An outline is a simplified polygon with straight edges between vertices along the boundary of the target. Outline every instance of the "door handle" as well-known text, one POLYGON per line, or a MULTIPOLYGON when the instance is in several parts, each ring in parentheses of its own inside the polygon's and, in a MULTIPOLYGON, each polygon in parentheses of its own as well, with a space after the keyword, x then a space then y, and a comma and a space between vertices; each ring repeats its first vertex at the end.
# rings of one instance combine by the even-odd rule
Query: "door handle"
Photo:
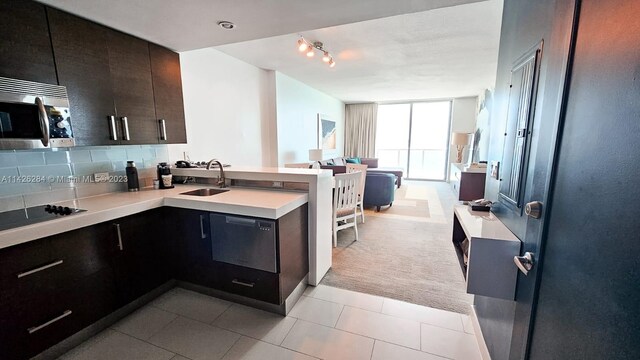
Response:
POLYGON ((535 263, 534 254, 530 252, 524 252, 526 253, 522 256, 514 256, 514 262, 520 271, 526 276, 528 273, 533 267, 535 263))
POLYGON ((120 251, 124 251, 122 238, 120 225, 119 223, 115 223, 113 224, 116 230, 118 240, 118 244, 117 246, 120 251))
POLYGON ((200 215, 200 225, 201 235, 201 239, 205 239, 206 237, 204 222, 204 215, 200 215))
POLYGON ((168 140, 167 139, 166 123, 165 119, 161 119, 159 120, 160 134, 160 140, 164 141, 168 140))
POLYGON ((40 97, 36 97, 35 102, 38 108, 38 110, 40 125, 43 137, 42 137, 41 141, 44 146, 47 147, 49 146, 50 136, 49 119, 43 102, 40 97))
POLYGON ((118 136, 117 131, 115 116, 112 115, 108 117, 109 119, 109 121, 110 139, 115 141, 118 140, 118 136))
POLYGON ((130 136, 128 124, 128 119, 125 115, 125 117, 121 117, 122 126, 123 134, 123 140, 128 141, 130 141, 130 136))

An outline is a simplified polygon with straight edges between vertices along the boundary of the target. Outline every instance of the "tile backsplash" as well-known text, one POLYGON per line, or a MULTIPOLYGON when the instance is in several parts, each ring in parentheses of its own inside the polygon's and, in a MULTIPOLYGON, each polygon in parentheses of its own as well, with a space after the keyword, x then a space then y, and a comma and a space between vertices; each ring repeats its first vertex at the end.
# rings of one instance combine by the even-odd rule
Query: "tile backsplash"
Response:
POLYGON ((131 145, 129 146, 107 146, 28 150, 0 151, 0 212, 61 201, 127 190, 127 182, 114 182, 94 183, 93 174, 97 172, 106 172, 115 177, 125 174, 126 161, 135 161, 138 170, 141 187, 151 186, 153 180, 156 176, 156 163, 169 161, 168 145, 131 145))

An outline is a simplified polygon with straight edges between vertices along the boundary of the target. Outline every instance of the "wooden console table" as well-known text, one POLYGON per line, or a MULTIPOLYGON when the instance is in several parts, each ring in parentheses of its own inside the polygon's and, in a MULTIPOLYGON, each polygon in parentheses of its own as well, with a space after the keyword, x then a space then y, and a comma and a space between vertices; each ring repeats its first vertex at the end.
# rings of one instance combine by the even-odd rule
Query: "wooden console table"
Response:
POLYGON ((470 207, 465 205, 456 205, 454 209, 454 223, 452 240, 467 284, 467 293, 511 300, 515 299, 516 282, 518 270, 513 261, 513 257, 519 255, 521 242, 492 212, 471 211, 470 207))
POLYGON ((453 189, 457 195, 459 201, 469 201, 483 198, 485 186, 486 168, 468 168, 463 164, 453 163, 451 164, 449 181, 453 189))

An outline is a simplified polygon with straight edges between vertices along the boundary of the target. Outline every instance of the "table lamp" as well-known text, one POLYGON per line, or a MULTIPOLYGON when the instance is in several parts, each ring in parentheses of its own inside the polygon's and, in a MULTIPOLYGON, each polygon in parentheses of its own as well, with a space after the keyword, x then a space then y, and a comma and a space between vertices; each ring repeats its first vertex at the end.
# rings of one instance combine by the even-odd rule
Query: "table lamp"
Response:
POLYGON ((457 146, 457 158, 456 162, 461 164, 463 156, 463 151, 465 146, 469 145, 471 138, 471 133, 457 133, 452 133, 451 144, 457 146))

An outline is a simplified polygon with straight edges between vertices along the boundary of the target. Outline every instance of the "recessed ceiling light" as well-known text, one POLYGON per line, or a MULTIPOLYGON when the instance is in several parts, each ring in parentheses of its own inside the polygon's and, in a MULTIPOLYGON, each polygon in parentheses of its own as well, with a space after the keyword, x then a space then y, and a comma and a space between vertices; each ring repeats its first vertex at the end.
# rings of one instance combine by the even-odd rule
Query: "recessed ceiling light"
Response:
POLYGON ((229 21, 220 21, 219 20, 218 25, 224 29, 229 30, 233 29, 235 28, 235 24, 229 21))

